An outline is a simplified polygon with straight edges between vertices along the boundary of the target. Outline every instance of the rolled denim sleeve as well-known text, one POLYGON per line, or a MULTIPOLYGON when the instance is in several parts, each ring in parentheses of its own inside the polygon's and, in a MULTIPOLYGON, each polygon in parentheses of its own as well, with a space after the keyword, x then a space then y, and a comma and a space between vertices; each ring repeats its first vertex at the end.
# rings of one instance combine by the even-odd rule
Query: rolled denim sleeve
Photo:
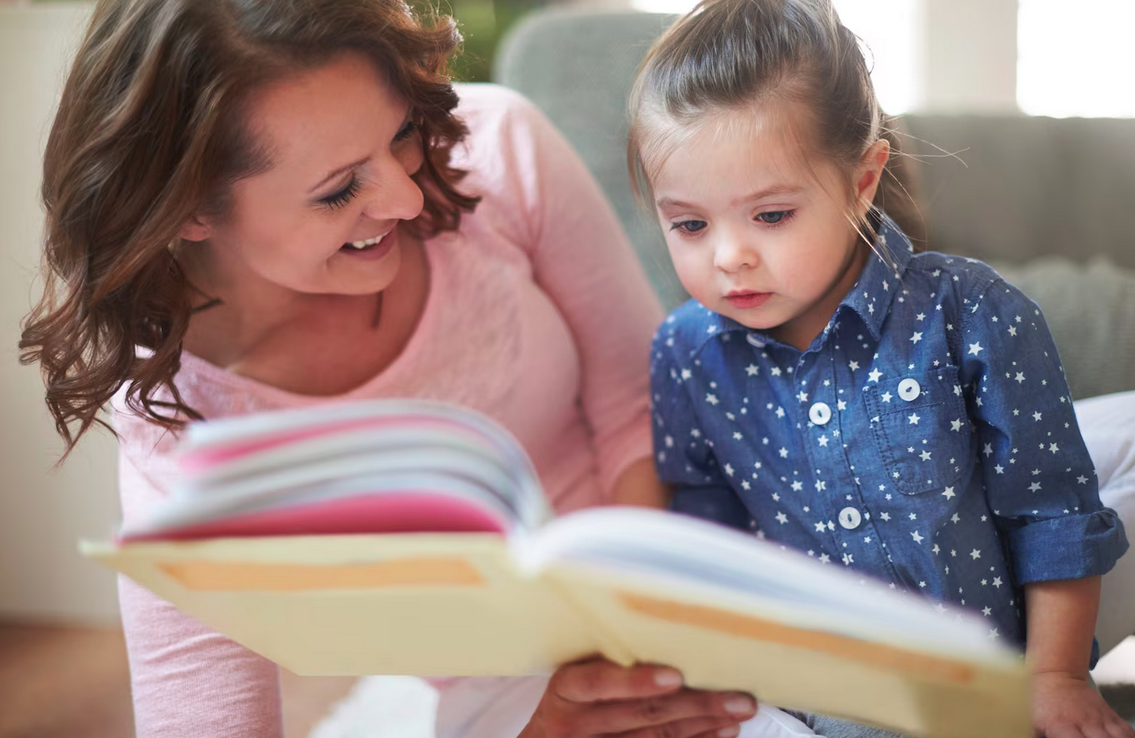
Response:
POLYGON ((1107 507, 1095 512, 1036 521, 1008 531, 1008 543, 1013 555, 1014 574, 1019 584, 1066 579, 1075 579, 1104 574, 1111 569, 1129 547, 1123 525, 1115 512, 1107 507))
POLYGON ((1053 340, 1040 309, 1020 291, 996 277, 968 299, 960 336, 961 369, 971 416, 974 422, 987 499, 1008 544, 1017 583, 1080 578, 1102 574, 1109 571, 1128 546, 1122 522, 1099 500, 1097 475, 1080 433, 1067 383, 1053 340))

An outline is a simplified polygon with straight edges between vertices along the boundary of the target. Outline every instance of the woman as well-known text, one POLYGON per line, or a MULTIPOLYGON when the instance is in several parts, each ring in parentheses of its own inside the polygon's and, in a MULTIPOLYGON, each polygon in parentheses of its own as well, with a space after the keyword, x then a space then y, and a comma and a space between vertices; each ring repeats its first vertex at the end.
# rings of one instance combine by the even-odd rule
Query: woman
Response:
MULTIPOLYGON (((47 214, 46 295, 25 324, 21 359, 43 365, 49 407, 69 450, 109 402, 120 441, 120 488, 125 519, 138 518, 167 494, 176 472, 169 455, 186 420, 369 397, 414 396, 467 404, 498 419, 520 439, 533 459, 552 502, 560 511, 609 502, 659 504, 661 492, 650 464, 646 355, 660 311, 607 205, 570 149, 528 103, 496 88, 453 89, 443 71, 459 38, 448 18, 424 27, 396 0, 105 0, 99 3, 67 83, 47 147, 43 193, 47 214)), ((139 736, 281 736, 277 667, 198 624, 126 579, 119 585, 139 736)), ((625 669, 599 660, 562 667, 551 679, 522 735, 732 735, 756 708, 749 696, 685 690, 676 671, 659 667, 625 669)), ((449 691, 462 690, 467 711, 468 679, 439 684, 443 712, 449 691)), ((470 720, 446 718, 459 735, 470 720)))

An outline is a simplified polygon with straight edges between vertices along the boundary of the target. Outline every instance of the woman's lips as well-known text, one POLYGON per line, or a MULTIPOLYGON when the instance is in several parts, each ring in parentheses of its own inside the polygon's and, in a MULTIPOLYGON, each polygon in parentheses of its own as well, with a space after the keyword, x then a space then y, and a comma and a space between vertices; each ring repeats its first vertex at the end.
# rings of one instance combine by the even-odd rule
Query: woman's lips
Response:
POLYGON ((371 239, 361 248, 357 248, 353 243, 345 244, 340 248, 340 253, 347 254, 357 258, 372 259, 380 258, 390 251, 396 243, 396 227, 376 239, 371 239))
POLYGON ((772 293, 745 292, 729 293, 725 298, 734 307, 738 309, 749 309, 758 307, 770 298, 772 293))

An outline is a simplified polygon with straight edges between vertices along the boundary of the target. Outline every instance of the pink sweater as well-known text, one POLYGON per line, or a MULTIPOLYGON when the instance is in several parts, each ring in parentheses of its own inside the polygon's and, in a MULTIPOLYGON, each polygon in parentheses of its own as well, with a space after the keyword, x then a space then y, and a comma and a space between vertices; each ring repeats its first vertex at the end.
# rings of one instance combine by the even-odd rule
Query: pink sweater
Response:
MULTIPOLYGON (((187 403, 208 418, 354 398, 421 397, 466 404, 499 420, 523 443, 533 460, 553 505, 561 511, 604 503, 617 476, 629 463, 650 455, 647 360, 651 334, 663 315, 609 205, 576 155, 539 112, 515 93, 489 85, 460 86, 460 112, 472 133, 455 154, 457 164, 471 172, 460 188, 484 197, 474 214, 464 216, 460 231, 433 238, 425 245, 431 272, 430 294, 419 327, 401 356, 382 373, 349 393, 334 397, 301 396, 220 369, 186 353, 176 383, 187 403)), ((282 734, 278 670, 272 663, 217 634, 125 578, 120 579, 120 601, 131 667, 137 735, 141 737, 279 738, 282 734)), ((120 436, 120 488, 124 519, 134 520, 166 495, 175 473, 170 454, 177 438, 126 412, 120 395, 114 405, 114 421, 120 436)))

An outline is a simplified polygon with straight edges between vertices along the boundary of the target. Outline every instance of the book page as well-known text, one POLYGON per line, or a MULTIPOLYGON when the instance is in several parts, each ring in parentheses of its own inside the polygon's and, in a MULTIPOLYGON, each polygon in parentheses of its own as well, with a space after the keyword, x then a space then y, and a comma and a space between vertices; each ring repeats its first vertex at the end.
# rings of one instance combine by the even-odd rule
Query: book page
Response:
POLYGON ((550 672, 558 664, 596 651, 598 646, 584 622, 552 587, 522 574, 512 564, 505 540, 500 535, 464 533, 246 538, 176 543, 140 543, 122 547, 86 544, 84 553, 127 575, 188 614, 260 654, 301 675, 401 674, 422 676, 515 675, 550 672))
POLYGON ((522 543, 524 564, 558 585, 606 631, 606 638, 637 660, 669 663, 683 670, 691 686, 747 690, 774 704, 877 724, 902 733, 950 738, 1031 735, 1027 670, 1016 653, 988 639, 984 626, 959 611, 943 614, 923 599, 902 593, 739 532, 694 519, 647 510, 609 508, 577 512, 554 522, 522 543))

